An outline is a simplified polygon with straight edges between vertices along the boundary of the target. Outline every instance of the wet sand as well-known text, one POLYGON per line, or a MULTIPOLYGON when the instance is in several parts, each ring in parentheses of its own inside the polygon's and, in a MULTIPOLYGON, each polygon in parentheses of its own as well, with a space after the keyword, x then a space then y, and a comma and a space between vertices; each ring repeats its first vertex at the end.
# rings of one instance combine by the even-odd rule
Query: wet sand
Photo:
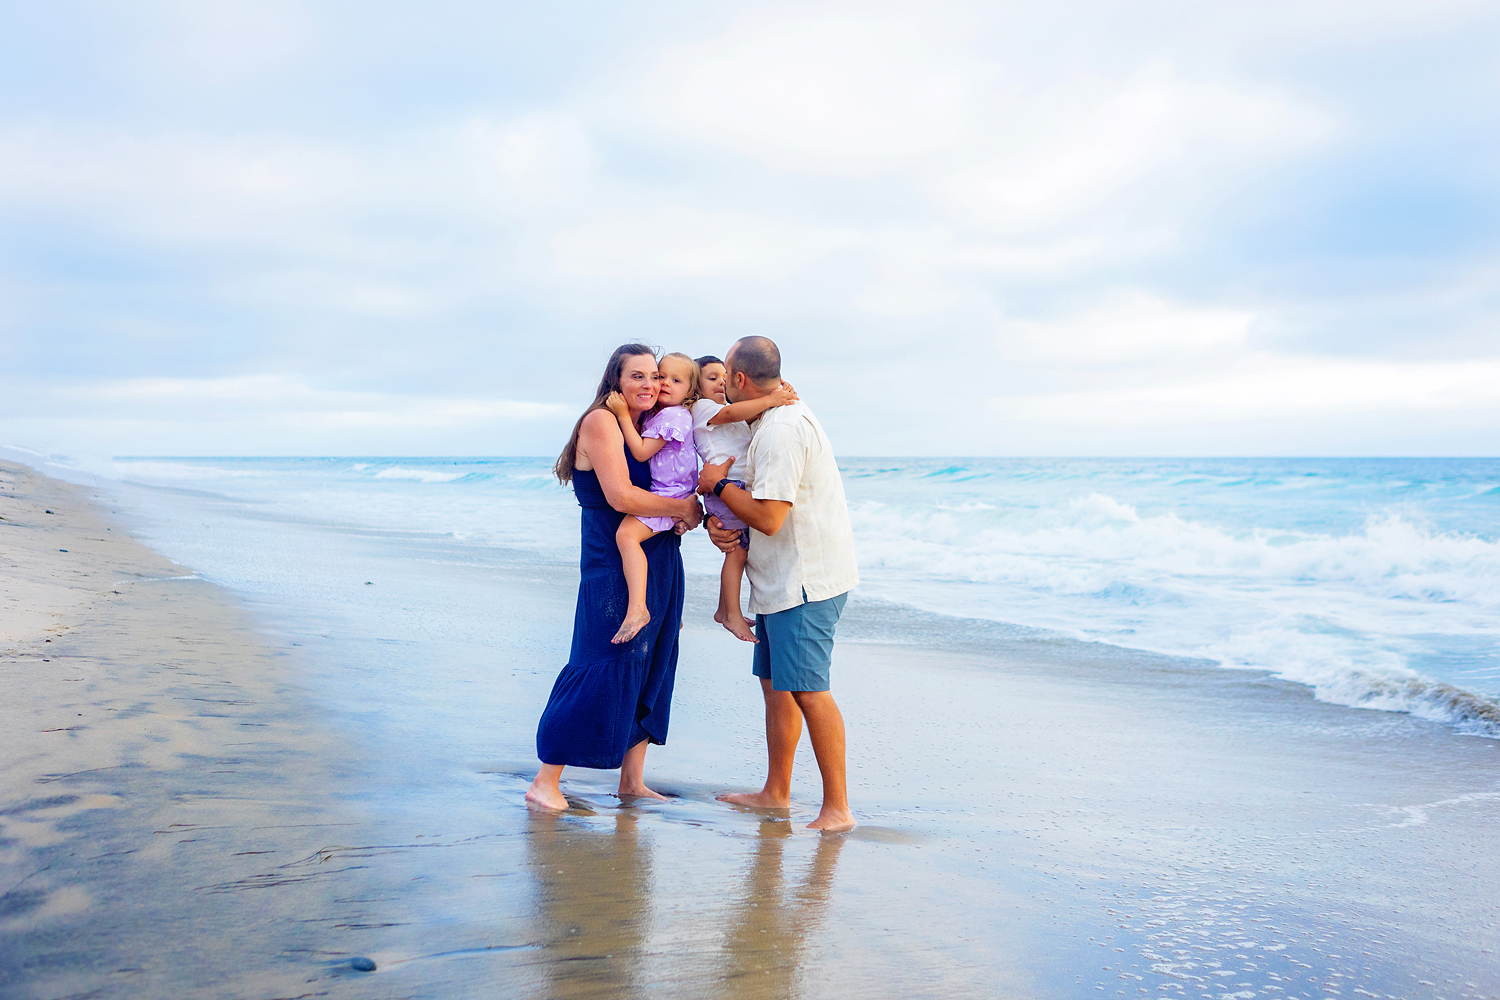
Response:
POLYGON ((6 734, 0 756, 0 994, 7 997, 102 996, 280 996, 307 977, 287 961, 305 936, 297 927, 316 892, 304 868, 267 876, 267 863, 311 857, 349 821, 325 806, 328 756, 336 750, 310 723, 287 688, 288 656, 267 647, 233 596, 134 542, 88 492, 0 462, 0 726, 6 734), (253 899, 228 899, 214 887, 258 879, 283 886, 253 899))
POLYGON ((851 605, 836 656, 835 689, 850 724, 851 796, 864 825, 846 837, 804 832, 817 804, 816 772, 804 745, 790 814, 759 814, 715 803, 714 792, 755 784, 761 765, 759 702, 743 646, 707 621, 713 595, 705 584, 692 592, 669 746, 652 749, 647 773, 672 802, 619 803, 610 772, 568 771, 569 814, 543 817, 523 808, 533 724, 566 648, 575 575, 497 560, 446 591, 427 578, 433 550, 383 556, 352 573, 344 550, 308 565, 348 600, 377 601, 387 578, 409 581, 395 602, 429 631, 365 633, 225 593, 133 542, 81 492, 8 465, 0 473, 0 601, 6 742, 0 758, 0 993, 8 997, 113 996, 586 997, 1499 996, 1500 742, 1465 736, 1421 719, 1321 705, 1303 688, 1264 676, 1028 635, 988 624, 907 615, 894 633, 884 609, 851 605), (486 636, 444 631, 440 611, 458 601, 489 612, 496 623, 486 636), (352 970, 354 955, 374 959, 375 973, 352 970))

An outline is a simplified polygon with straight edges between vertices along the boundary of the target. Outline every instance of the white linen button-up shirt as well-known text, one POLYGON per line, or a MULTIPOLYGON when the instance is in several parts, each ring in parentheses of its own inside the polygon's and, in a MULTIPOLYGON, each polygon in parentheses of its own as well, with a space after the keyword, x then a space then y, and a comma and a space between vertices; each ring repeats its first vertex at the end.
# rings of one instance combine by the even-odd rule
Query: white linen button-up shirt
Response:
POLYGON ((773 614, 805 603, 828 599, 850 591, 859 583, 852 531, 844 490, 831 445, 821 425, 805 404, 799 402, 766 410, 755 424, 748 454, 747 469, 751 495, 758 500, 789 501, 792 506, 780 530, 770 537, 752 528, 746 573, 753 588, 748 607, 751 614, 773 614))

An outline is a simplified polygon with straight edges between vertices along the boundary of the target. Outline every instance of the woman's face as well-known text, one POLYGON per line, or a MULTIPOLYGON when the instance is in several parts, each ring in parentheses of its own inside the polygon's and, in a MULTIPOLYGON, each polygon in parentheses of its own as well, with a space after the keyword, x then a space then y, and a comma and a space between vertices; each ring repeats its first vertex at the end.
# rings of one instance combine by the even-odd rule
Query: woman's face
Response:
POLYGON ((658 371, 654 356, 648 354, 627 356, 622 363, 620 379, 620 391, 632 412, 641 413, 651 409, 656 404, 658 393, 658 371))
POLYGON ((718 363, 709 363, 702 366, 699 391, 702 397, 712 399, 721 404, 726 404, 725 388, 727 375, 724 366, 718 363))

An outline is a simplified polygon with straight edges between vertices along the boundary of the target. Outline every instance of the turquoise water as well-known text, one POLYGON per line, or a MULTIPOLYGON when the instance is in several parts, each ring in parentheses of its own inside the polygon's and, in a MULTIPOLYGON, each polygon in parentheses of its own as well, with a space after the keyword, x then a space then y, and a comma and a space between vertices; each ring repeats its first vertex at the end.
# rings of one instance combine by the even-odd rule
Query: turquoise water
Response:
MULTIPOLYGON (((1359 707, 1409 711, 1493 736, 1500 685, 1500 459, 943 459, 857 458, 842 463, 864 581, 854 599, 890 609, 890 625, 900 631, 902 606, 968 619, 982 618, 1114 645, 1210 660, 1229 668, 1260 668, 1311 686, 1323 700, 1359 707)), ((443 540, 445 552, 469 552, 475 560, 498 548, 545 565, 576 560, 576 510, 570 493, 551 481, 548 459, 338 458, 289 459, 120 459, 93 473, 130 487, 156 523, 157 545, 223 583, 261 593, 292 586, 292 574, 259 545, 253 553, 224 542, 234 521, 281 521, 307 531, 363 530, 443 540)), ((717 555, 700 535, 683 546, 690 574, 716 574, 717 555)))

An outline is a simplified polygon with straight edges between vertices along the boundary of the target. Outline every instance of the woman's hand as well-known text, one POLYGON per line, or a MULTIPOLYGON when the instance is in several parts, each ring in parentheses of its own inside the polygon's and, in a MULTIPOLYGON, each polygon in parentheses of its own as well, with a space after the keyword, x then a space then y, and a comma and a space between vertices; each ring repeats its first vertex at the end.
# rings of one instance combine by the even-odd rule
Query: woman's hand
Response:
POLYGON ((740 531, 725 528, 717 516, 710 516, 705 525, 712 543, 723 552, 727 553, 732 551, 739 546, 740 531))
POLYGON ((629 407, 624 397, 619 391, 611 393, 605 400, 605 407, 619 419, 629 419, 629 407))
POLYGON ((787 405, 791 403, 798 402, 800 398, 791 384, 783 380, 777 388, 771 391, 769 395, 771 400, 770 407, 787 405))

